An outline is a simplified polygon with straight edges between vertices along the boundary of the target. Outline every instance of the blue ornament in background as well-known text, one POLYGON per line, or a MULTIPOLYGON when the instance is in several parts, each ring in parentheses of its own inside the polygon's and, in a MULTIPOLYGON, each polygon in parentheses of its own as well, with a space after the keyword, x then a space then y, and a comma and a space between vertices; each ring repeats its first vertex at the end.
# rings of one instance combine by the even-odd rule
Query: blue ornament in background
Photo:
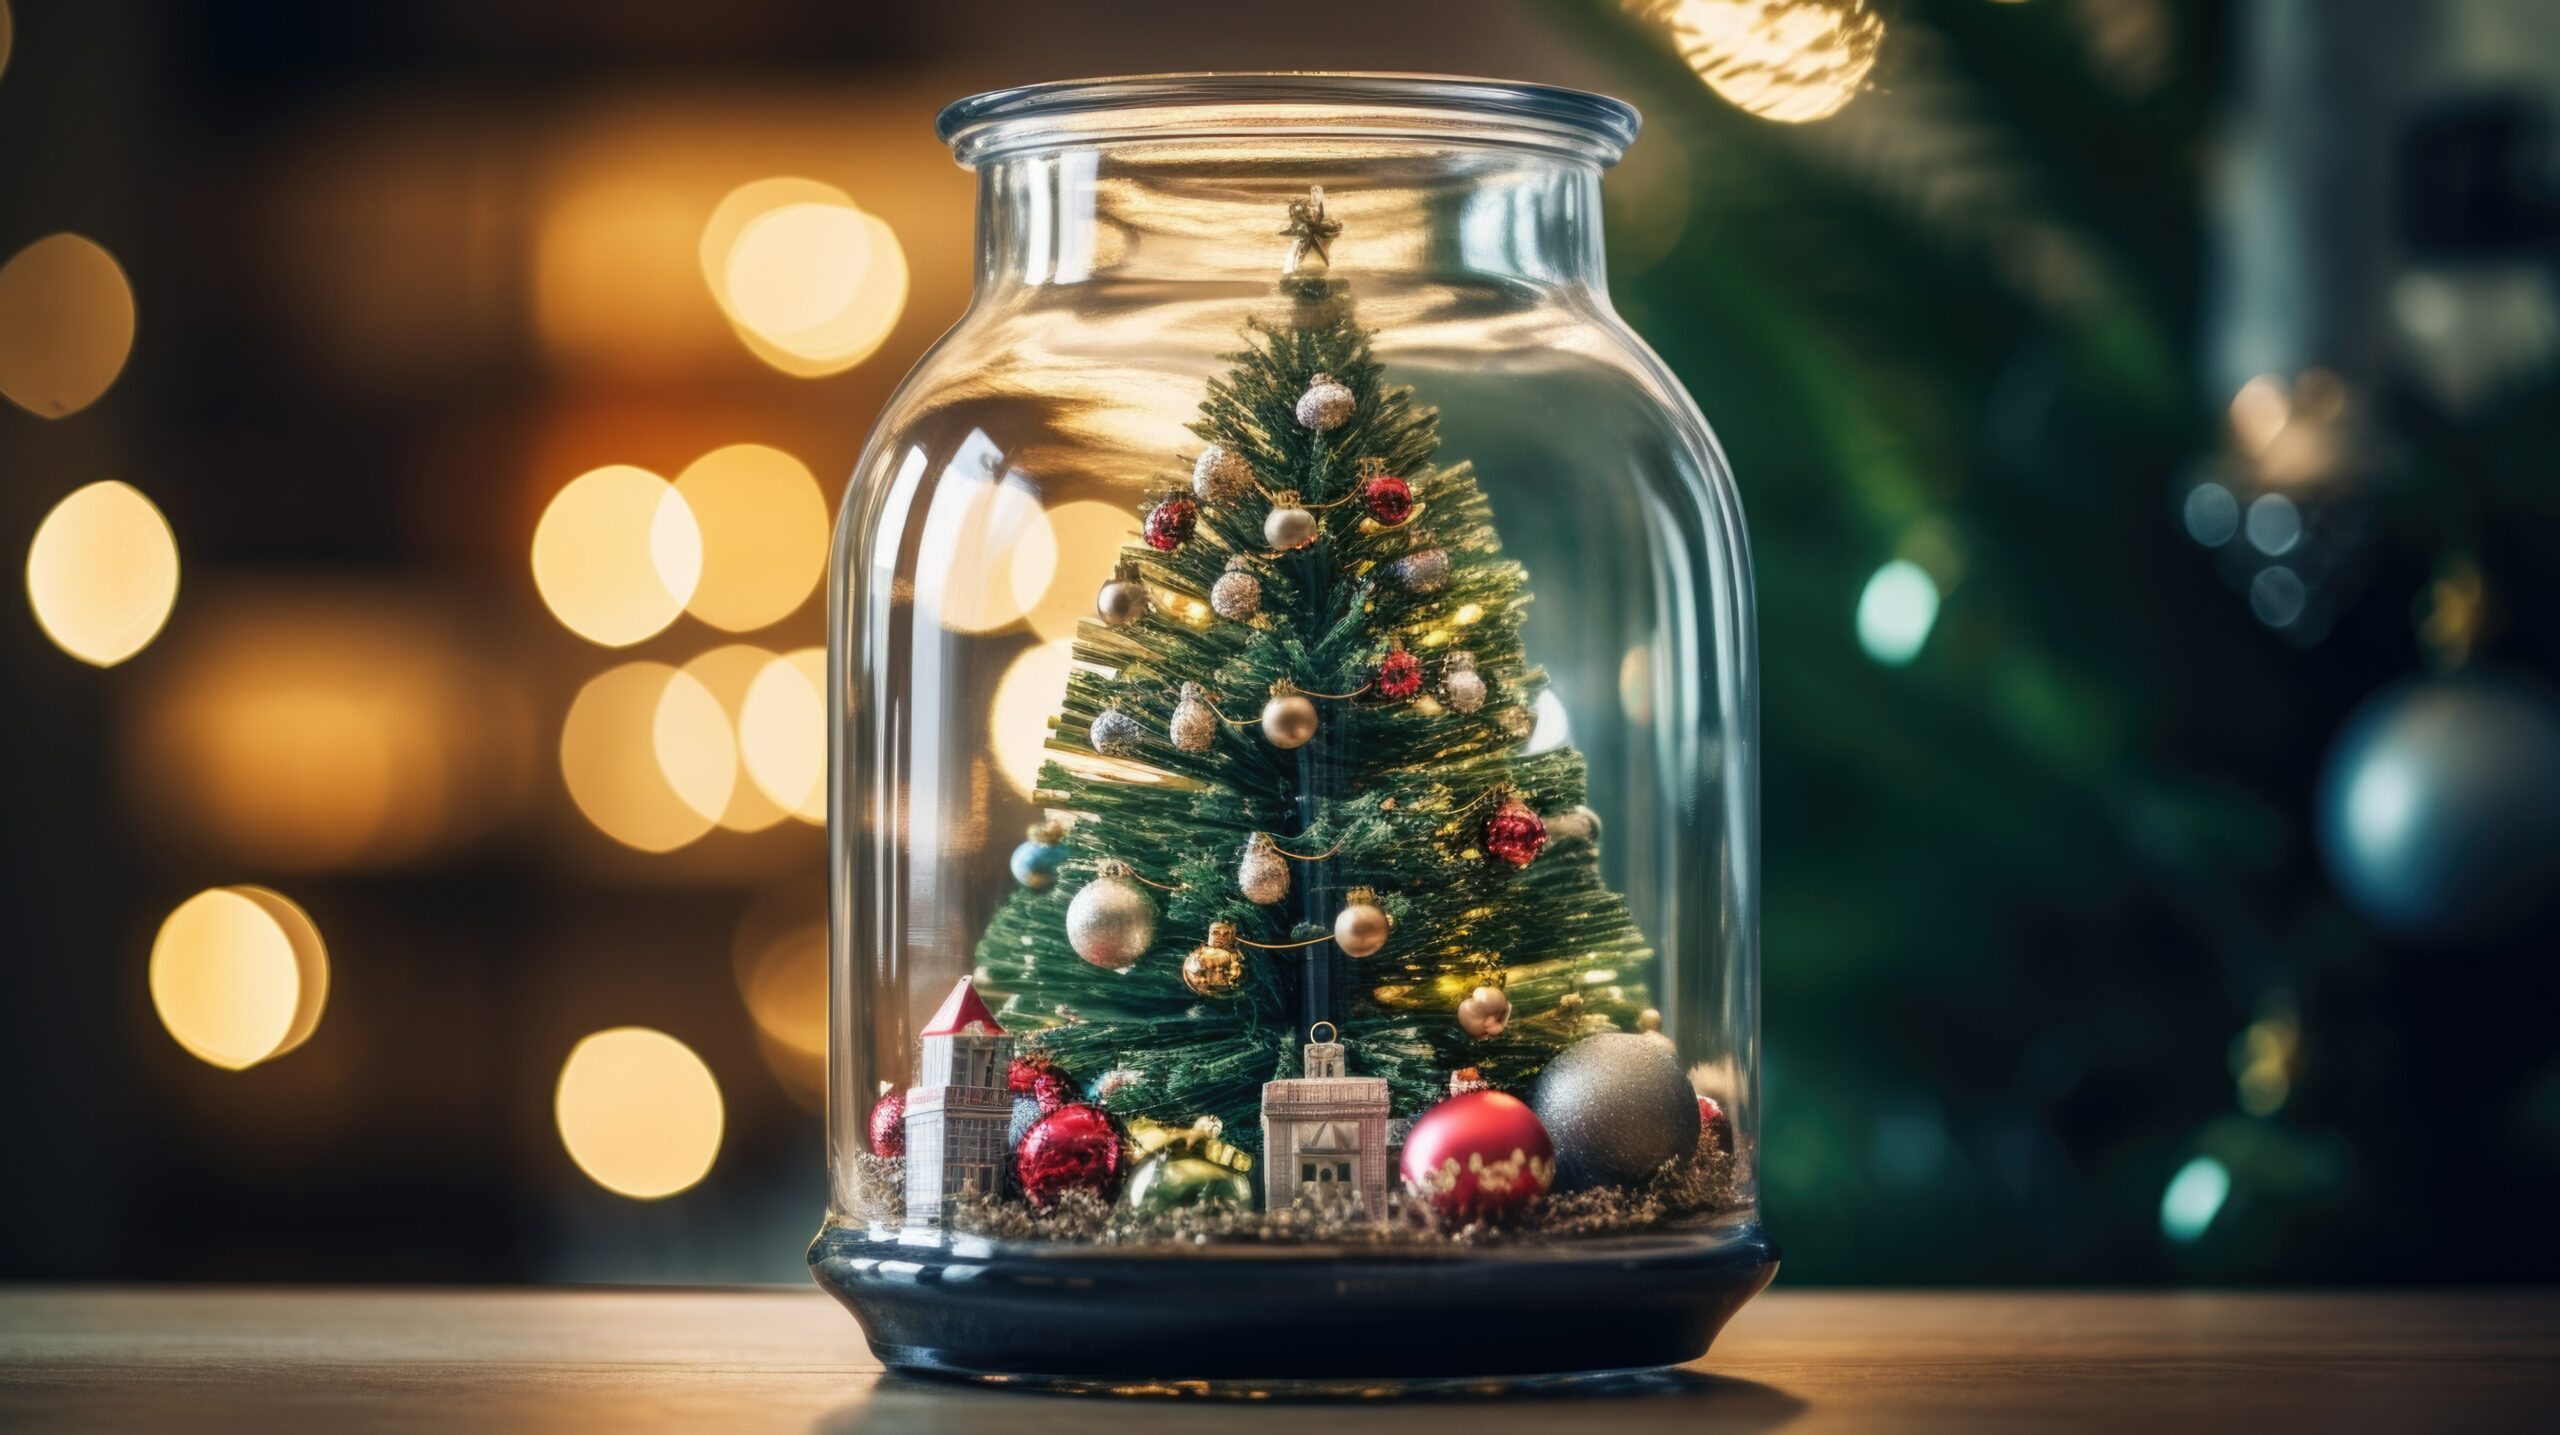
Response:
POLYGON ((1055 884, 1064 855, 1063 840, 1065 833, 1064 825, 1053 820, 1037 824, 1030 829, 1026 840, 1014 849, 1010 861, 1011 874, 1023 886, 1035 891, 1047 890, 1055 884))
POLYGON ((2405 935, 2448 940, 2496 937, 2533 914, 2560 882, 2560 703, 2541 685, 2513 676, 2464 673, 2403 683, 2377 694, 2349 719, 2326 760, 2317 799, 2320 842, 2333 880, 2350 905, 2371 922, 2405 935))

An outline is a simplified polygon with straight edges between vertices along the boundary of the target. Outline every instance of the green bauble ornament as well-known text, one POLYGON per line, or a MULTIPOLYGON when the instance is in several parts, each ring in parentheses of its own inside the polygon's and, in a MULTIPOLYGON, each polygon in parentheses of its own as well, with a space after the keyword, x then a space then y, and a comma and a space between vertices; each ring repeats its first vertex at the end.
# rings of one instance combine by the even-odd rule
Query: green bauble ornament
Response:
POLYGON ((1123 1200, 1130 1210, 1143 1214, 1162 1214, 1188 1208, 1223 1206, 1241 1210, 1253 1206, 1253 1190, 1246 1174, 1202 1157, 1182 1154, 1178 1149, 1158 1153, 1140 1164, 1126 1186, 1123 1200))

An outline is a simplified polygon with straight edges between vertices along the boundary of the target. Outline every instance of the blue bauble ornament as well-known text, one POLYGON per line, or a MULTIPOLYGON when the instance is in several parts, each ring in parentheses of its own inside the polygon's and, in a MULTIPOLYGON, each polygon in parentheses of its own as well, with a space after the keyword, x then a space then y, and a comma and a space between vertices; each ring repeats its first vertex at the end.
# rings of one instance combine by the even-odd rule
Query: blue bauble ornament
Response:
POLYGON ((1010 861, 1011 874, 1023 886, 1035 891, 1046 890, 1054 885, 1065 854, 1062 842, 1063 828, 1054 823, 1043 823, 1032 828, 1027 839, 1013 850, 1010 861))
POLYGON ((2532 913, 2560 881, 2560 704, 2539 684, 2509 675, 2465 674, 2405 682, 2373 697, 2348 721, 2327 757, 2317 800, 2321 844, 2332 877, 2346 901, 2373 923, 2406 935, 2440 939, 2482 938, 2501 934, 2532 913))

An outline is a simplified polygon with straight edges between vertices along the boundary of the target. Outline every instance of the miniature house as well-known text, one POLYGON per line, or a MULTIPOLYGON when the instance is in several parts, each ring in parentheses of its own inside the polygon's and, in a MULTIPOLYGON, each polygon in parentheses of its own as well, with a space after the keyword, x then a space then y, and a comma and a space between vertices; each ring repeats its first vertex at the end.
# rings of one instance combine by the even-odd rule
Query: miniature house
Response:
POLYGON ((1271 1081, 1263 1086, 1262 1125, 1265 1153, 1265 1205, 1275 1211, 1302 1204, 1359 1207, 1372 1219, 1384 1217, 1388 1177, 1386 1143, 1390 1096, 1385 1079, 1344 1075, 1345 1048, 1334 1039, 1330 1023, 1319 1023, 1311 1034, 1319 1038, 1304 1045, 1304 1077, 1271 1081))
POLYGON ((1012 1041, 1000 1028, 968 978, 961 979, 921 1035, 917 1075, 906 1105, 906 1218, 914 1223, 938 1220, 946 1204, 959 1197, 993 1195, 1000 1189, 1012 1103, 1006 1084, 1012 1041))

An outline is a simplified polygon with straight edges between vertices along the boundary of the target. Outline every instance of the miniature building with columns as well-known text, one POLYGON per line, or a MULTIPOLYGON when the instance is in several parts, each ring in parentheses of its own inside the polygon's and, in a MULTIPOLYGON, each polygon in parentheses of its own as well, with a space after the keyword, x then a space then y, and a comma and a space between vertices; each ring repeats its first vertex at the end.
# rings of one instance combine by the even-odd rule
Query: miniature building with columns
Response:
POLYGON ((1265 1206, 1276 1212, 1299 1204, 1359 1206, 1372 1219, 1384 1217, 1388 1185, 1387 1144, 1390 1098, 1385 1079, 1344 1075, 1345 1050, 1330 1023, 1317 1023, 1303 1049, 1304 1077, 1270 1081, 1263 1086, 1262 1129, 1265 1153, 1265 1206))
POLYGON ((971 978, 961 979, 921 1034, 917 1075, 908 1095, 905 1116, 906 1219, 915 1224, 938 1220, 949 1202, 964 1196, 994 1194, 1000 1190, 1012 1104, 1006 1083, 1013 1045, 975 991, 971 978))

